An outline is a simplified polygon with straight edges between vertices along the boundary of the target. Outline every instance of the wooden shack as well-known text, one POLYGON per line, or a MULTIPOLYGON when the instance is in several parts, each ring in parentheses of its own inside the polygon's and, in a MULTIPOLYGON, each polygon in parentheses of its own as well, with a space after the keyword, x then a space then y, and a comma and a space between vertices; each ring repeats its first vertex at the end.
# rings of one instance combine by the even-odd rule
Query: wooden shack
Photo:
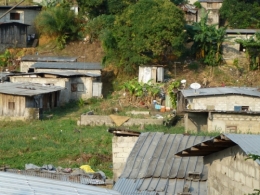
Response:
POLYGON ((0 83, 0 119, 20 120, 31 119, 41 119, 43 116, 43 110, 50 109, 59 106, 60 95, 61 87, 53 86, 43 86, 42 84, 28 83, 15 83, 7 82, 5 83, 0 83))
POLYGON ((0 51, 4 51, 7 48, 27 47, 27 28, 29 25, 16 22, 9 22, 7 23, 0 23, 0 51))

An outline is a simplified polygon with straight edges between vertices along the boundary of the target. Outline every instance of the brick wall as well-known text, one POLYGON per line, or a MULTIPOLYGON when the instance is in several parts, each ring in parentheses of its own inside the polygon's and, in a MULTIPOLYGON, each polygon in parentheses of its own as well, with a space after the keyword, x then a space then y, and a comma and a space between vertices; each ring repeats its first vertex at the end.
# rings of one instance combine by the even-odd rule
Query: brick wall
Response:
POLYGON ((230 111, 234 111, 234 106, 249 106, 250 111, 260 111, 260 98, 238 95, 227 95, 223 96, 216 96, 204 97, 188 98, 189 101, 191 106, 191 109, 200 110, 202 109, 205 110, 210 107, 211 109, 213 108, 216 110, 230 111))
POLYGON ((252 115, 240 114, 220 113, 222 114, 216 113, 211 113, 212 115, 212 120, 208 120, 208 131, 210 132, 215 131, 227 133, 259 133, 260 125, 260 114, 258 115, 252 115))
POLYGON ((259 164, 252 160, 245 161, 246 155, 240 148, 239 146, 235 146, 212 154, 204 157, 204 162, 208 167, 208 194, 213 195, 245 195, 253 192, 253 189, 260 189, 260 168, 259 164))
POLYGON ((117 181, 123 170, 128 157, 138 138, 139 137, 125 137, 113 136, 112 143, 113 162, 113 180, 116 181, 117 181))

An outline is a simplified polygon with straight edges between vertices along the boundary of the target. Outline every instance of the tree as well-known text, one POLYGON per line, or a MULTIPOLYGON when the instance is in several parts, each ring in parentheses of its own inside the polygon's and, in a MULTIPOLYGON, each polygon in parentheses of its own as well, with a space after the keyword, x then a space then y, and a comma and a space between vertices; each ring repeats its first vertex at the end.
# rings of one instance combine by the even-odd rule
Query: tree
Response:
POLYGON ((260 34, 259 32, 254 35, 256 36, 252 36, 247 39, 236 39, 235 41, 238 43, 244 45, 242 46, 246 48, 247 55, 248 53, 249 65, 248 70, 255 70, 259 65, 256 59, 260 57, 260 34))
MULTIPOLYGON (((128 7, 130 5, 132 5, 138 2, 138 0, 119 0, 121 1, 115 0, 77 0, 78 4, 81 9, 83 13, 88 15, 89 19, 92 19, 96 17, 104 14, 107 15, 116 15, 122 13, 124 9, 128 7)), ((179 5, 188 1, 186 0, 172 0, 170 1, 176 5, 179 5)))
POLYGON ((81 24, 78 18, 74 13, 75 12, 71 11, 69 6, 61 4, 58 4, 54 7, 50 7, 42 11, 37 17, 35 22, 36 26, 37 29, 40 34, 44 34, 50 36, 56 37, 57 45, 60 49, 62 49, 68 40, 72 40, 78 38, 81 26, 79 25, 81 24))
POLYGON ((224 0, 222 6, 220 9, 220 17, 228 22, 228 25, 233 28, 259 28, 260 26, 260 1, 258 0, 224 0))
POLYGON ((137 2, 137 0, 119 0, 121 1, 115 0, 77 0, 78 4, 81 9, 83 13, 83 14, 87 14, 88 18, 91 19, 92 19, 99 16, 104 14, 107 15, 113 15, 122 13, 123 10, 128 6, 137 2))
POLYGON ((225 33, 226 28, 222 27, 221 27, 217 29, 215 25, 208 25, 207 23, 208 17, 208 13, 205 13, 205 14, 201 19, 199 22, 195 22, 192 26, 187 26, 187 31, 192 42, 193 41, 194 42, 192 48, 192 53, 197 56, 195 57, 203 59, 203 62, 213 67, 219 65, 222 61, 222 43, 224 42, 225 38, 225 33))
POLYGON ((164 63, 171 59, 174 56, 180 56, 183 46, 185 38, 184 25, 184 16, 182 11, 169 1, 159 0, 140 0, 135 4, 131 5, 126 8, 121 15, 117 16, 112 29, 107 29, 103 34, 101 38, 105 52, 104 64, 113 63, 124 68, 126 70, 133 70, 138 65, 152 63, 164 63))

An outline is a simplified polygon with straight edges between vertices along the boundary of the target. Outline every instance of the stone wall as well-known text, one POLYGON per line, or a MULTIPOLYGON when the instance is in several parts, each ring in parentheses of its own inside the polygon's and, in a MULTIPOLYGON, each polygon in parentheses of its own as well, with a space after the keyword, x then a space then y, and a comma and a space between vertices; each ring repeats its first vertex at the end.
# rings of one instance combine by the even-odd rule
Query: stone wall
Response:
POLYGON ((190 104, 190 108, 196 110, 210 110, 229 111, 234 111, 234 106, 249 106, 249 110, 252 111, 260 111, 260 98, 247 96, 239 95, 224 95, 222 96, 212 96, 204 97, 188 98, 189 104, 190 104))
POLYGON ((216 131, 223 133, 259 133, 260 131, 260 114, 258 115, 250 115, 241 113, 237 114, 223 113, 211 113, 212 119, 213 120, 208 119, 208 130, 209 132, 216 131))
POLYGON ((207 181, 208 188, 208 195, 245 195, 253 192, 254 189, 260 189, 260 168, 259 164, 252 160, 244 160, 247 156, 240 148, 239 146, 235 146, 212 154, 204 157, 204 162, 208 167, 208 183, 207 181))
POLYGON ((114 182, 116 182, 121 174, 123 170, 126 163, 128 157, 138 138, 139 137, 131 137, 113 136, 112 143, 113 162, 113 178, 114 182))

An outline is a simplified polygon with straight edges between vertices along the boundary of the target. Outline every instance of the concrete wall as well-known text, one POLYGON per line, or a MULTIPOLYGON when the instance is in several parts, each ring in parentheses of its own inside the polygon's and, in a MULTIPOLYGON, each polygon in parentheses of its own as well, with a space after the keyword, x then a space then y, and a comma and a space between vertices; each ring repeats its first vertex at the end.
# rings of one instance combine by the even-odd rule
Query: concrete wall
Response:
POLYGON ((236 39, 247 39, 253 35, 237 34, 227 34, 226 39, 225 43, 224 41, 222 46, 223 48, 223 56, 224 60, 228 61, 232 61, 237 58, 238 59, 242 58, 246 58, 246 56, 245 52, 241 51, 240 50, 240 44, 236 43, 235 40, 236 39))
POLYGON ((184 122, 185 132, 192 131, 198 132, 203 131, 207 131, 208 129, 207 123, 208 113, 185 113, 184 118, 184 122))
POLYGON ((190 109, 201 110, 209 110, 228 111, 234 111, 234 106, 249 106, 249 110, 252 111, 260 111, 260 98, 240 95, 226 95, 222 96, 217 96, 189 98, 188 97, 188 101, 190 105, 190 109))
POLYGON ((117 181, 123 170, 126 163, 128 157, 138 138, 139 137, 123 137, 113 136, 112 143, 113 162, 113 180, 116 181, 117 181))
POLYGON ((235 114, 225 113, 211 113, 212 117, 212 120, 208 119, 208 131, 211 132, 216 131, 224 133, 259 133, 260 131, 260 114, 258 115, 235 114))
POLYGON ((21 61, 20 64, 20 72, 22 72, 27 73, 30 67, 34 64, 35 64, 35 62, 27 61, 21 61))
POLYGON ((260 189, 260 168, 259 164, 252 160, 245 161, 246 155, 240 148, 239 146, 236 146, 214 153, 208 156, 204 157, 204 162, 208 167, 208 179, 207 183, 208 189, 208 195, 245 195, 253 192, 253 189, 260 189))

